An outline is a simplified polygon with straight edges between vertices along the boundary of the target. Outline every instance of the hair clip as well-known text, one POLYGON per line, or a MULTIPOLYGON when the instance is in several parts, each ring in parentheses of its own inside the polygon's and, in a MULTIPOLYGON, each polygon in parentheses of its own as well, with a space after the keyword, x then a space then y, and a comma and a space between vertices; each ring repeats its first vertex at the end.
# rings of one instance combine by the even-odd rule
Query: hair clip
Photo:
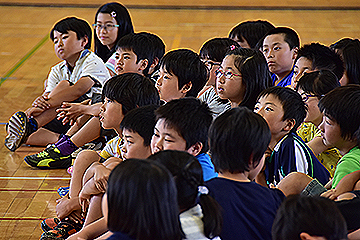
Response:
POLYGON ((203 194, 208 194, 209 192, 209 191, 206 186, 198 186, 198 191, 200 195, 203 194))
POLYGON ((113 11, 112 10, 111 15, 114 19, 116 17, 116 13, 117 12, 113 11))
POLYGON ((233 50, 237 47, 235 45, 231 45, 230 48, 230 50, 233 50))

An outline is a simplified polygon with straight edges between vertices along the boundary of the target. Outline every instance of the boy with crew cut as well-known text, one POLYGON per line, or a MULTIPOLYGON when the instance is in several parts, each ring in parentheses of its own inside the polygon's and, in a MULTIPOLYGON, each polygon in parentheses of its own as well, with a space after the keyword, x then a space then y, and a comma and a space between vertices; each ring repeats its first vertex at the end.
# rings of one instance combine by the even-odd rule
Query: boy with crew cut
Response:
POLYGON ((172 150, 185 151, 197 157, 202 167, 204 180, 206 181, 217 176, 212 162, 209 156, 206 152, 208 151, 208 130, 212 121, 212 116, 208 106, 200 100, 195 98, 190 97, 173 100, 160 107, 156 112, 157 119, 151 143, 151 149, 153 154, 163 150, 172 150))
POLYGON ((259 115, 244 107, 236 107, 222 114, 215 119, 209 130, 209 140, 212 157, 214 164, 219 172, 219 176, 210 180, 205 183, 209 190, 209 194, 215 198, 222 208, 223 222, 222 230, 219 237, 224 240, 235 239, 261 239, 266 240, 271 239, 271 227, 277 210, 285 196, 280 190, 267 188, 258 184, 253 181, 262 168, 264 163, 264 154, 269 144, 271 138, 271 134, 268 126, 265 120, 259 115))
POLYGON ((80 102, 86 99, 92 99, 93 103, 99 101, 101 90, 105 82, 110 76, 102 60, 89 50, 91 46, 92 31, 88 23, 84 20, 73 17, 68 17, 57 22, 52 29, 49 36, 54 43, 55 54, 63 61, 51 68, 48 78, 46 81, 46 87, 43 94, 34 100, 32 107, 24 112, 20 111, 11 116, 8 123, 7 135, 5 139, 5 145, 10 151, 14 151, 24 143, 39 145, 55 142, 59 135, 66 132, 69 126, 64 127, 61 121, 56 120, 56 113, 55 109, 59 107, 63 101, 76 101, 80 102))
POLYGON ((285 87, 291 85, 291 80, 294 73, 293 68, 300 42, 298 35, 293 29, 285 27, 276 27, 268 32, 265 36, 263 42, 261 49, 267 61, 270 72, 274 73, 272 75, 274 86, 280 86, 285 87))
POLYGON ((200 59, 199 55, 191 50, 187 49, 178 49, 166 53, 159 63, 160 67, 160 74, 158 80, 157 78, 156 86, 159 92, 161 100, 167 102, 173 99, 177 99, 185 97, 197 97, 199 93, 206 83, 208 78, 208 71, 206 66, 200 59))
MULTIPOLYGON (((276 86, 266 89, 258 96, 258 100, 255 106, 254 111, 260 114, 268 123, 271 133, 271 140, 268 148, 272 152, 270 157, 266 159, 265 178, 267 182, 266 185, 271 184, 277 184, 287 175, 292 172, 301 172, 318 179, 317 180, 325 185, 329 180, 330 175, 326 168, 321 164, 310 149, 295 132, 306 117, 306 106, 301 97, 300 94, 289 88, 281 87, 276 86)), ((258 179, 260 183, 262 181, 258 179)))
MULTIPOLYGON (((54 144, 54 146, 50 146, 41 152, 36 154, 25 157, 25 162, 30 162, 36 167, 35 163, 43 161, 47 159, 49 161, 60 161, 65 158, 70 159, 74 158, 70 155, 81 146, 99 137, 102 131, 98 117, 100 110, 100 104, 90 105, 75 104, 67 103, 63 103, 62 108, 57 110, 64 119, 63 121, 67 121, 77 115, 82 114, 93 116, 90 120, 77 131, 72 129, 54 144), (59 151, 54 151, 56 147, 59 151), (26 159, 32 159, 29 161, 26 159)), ((149 70, 149 62, 154 62, 154 55, 155 49, 152 45, 150 39, 147 34, 134 33, 125 36, 118 41, 116 49, 116 53, 118 57, 116 67, 117 74, 122 74, 128 72, 135 72, 141 74, 149 70)))
POLYGON ((339 55, 334 52, 328 47, 319 43, 310 43, 312 44, 307 44, 301 47, 298 51, 294 67, 294 73, 291 86, 295 89, 296 85, 299 80, 305 73, 309 73, 314 71, 325 70, 330 70, 335 74, 338 79, 342 78, 344 71, 344 64, 339 55))

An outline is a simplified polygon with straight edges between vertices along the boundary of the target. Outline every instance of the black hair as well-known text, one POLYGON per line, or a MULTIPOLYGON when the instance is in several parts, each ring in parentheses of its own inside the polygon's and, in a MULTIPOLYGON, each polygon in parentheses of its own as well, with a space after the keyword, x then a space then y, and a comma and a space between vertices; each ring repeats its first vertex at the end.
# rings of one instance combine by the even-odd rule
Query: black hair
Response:
POLYGON ((79 39, 87 37, 88 41, 89 42, 85 45, 84 49, 90 49, 91 47, 92 35, 92 31, 90 26, 85 20, 74 17, 67 17, 57 22, 51 30, 50 33, 50 38, 53 42, 54 40, 54 31, 56 31, 63 34, 68 33, 68 31, 72 31, 76 33, 77 37, 78 41, 79 39))
POLYGON ((296 195, 293 195, 288 197, 281 205, 278 210, 272 228, 272 238, 278 240, 286 240, 290 239, 295 240, 300 240, 300 234, 304 232, 312 236, 321 236, 328 240, 338 240, 347 239, 347 230, 346 223, 341 213, 334 202, 329 199, 321 197, 312 197, 296 195))
POLYGON ((245 85, 245 93, 244 97, 239 106, 245 106, 252 110, 255 106, 257 97, 260 92, 273 85, 270 72, 265 58, 261 52, 257 50, 241 48, 238 48, 227 53, 227 55, 235 55, 234 64, 239 71, 241 75, 243 84, 245 85))
POLYGON ((308 73, 306 73, 300 78, 298 82, 295 90, 297 91, 301 88, 305 93, 309 94, 313 94, 316 95, 318 99, 320 99, 326 94, 335 88, 340 86, 338 79, 335 75, 334 73, 329 70, 319 70, 321 71, 316 71, 308 73))
POLYGON ((291 50, 295 48, 299 48, 300 44, 300 40, 298 35, 295 30, 292 29, 287 27, 276 27, 265 34, 264 38, 271 35, 278 34, 284 35, 284 41, 287 42, 291 50))
POLYGON ((129 159, 115 166, 109 177, 107 191, 108 215, 108 227, 110 231, 123 233, 134 239, 140 240, 155 239, 181 239, 182 232, 178 215, 179 211, 176 198, 177 194, 173 178, 166 168, 152 161, 140 159, 129 159))
POLYGON ((236 26, 231 30, 229 34, 229 38, 233 39, 237 38, 238 40, 242 42, 246 41, 250 47, 250 48, 255 49, 257 45, 258 42, 261 41, 266 33, 275 28, 275 26, 271 23, 265 20, 257 20, 255 21, 248 21, 242 22, 236 26))
POLYGON ((245 107, 238 107, 229 110, 217 117, 212 124, 209 130, 209 143, 213 161, 215 166, 220 172, 227 171, 231 173, 242 173, 249 170, 249 164, 251 159, 254 168, 259 164, 270 142, 271 134, 268 126, 265 120, 258 114, 245 107))
POLYGON ((360 61, 359 57, 360 53, 360 41, 357 39, 344 38, 330 46, 333 50, 338 50, 337 53, 341 56, 343 61, 344 61, 346 75, 348 79, 348 84, 360 84, 360 61))
POLYGON ((154 128, 156 123, 156 119, 155 112, 154 112, 158 107, 158 105, 147 105, 149 106, 145 106, 133 109, 126 114, 123 119, 120 125, 120 130, 126 129, 133 132, 137 133, 143 138, 144 142, 144 146, 150 146, 151 139, 154 132, 154 128))
POLYGON ((360 146, 359 142, 360 140, 360 110, 360 85, 350 84, 349 85, 336 88, 328 93, 319 101, 318 105, 321 112, 332 120, 339 124, 342 138, 350 140, 356 138, 358 141, 358 146, 360 146))
POLYGON ((154 55, 155 53, 151 38, 147 35, 143 33, 142 34, 138 33, 132 33, 123 37, 117 42, 116 46, 116 50, 121 49, 131 51, 137 56, 137 63, 141 60, 148 60, 148 62, 147 66, 143 71, 144 75, 147 76, 148 74, 149 69, 154 59, 154 55))
POLYGON ((310 43, 312 44, 307 44, 303 46, 298 50, 297 57, 295 63, 299 58, 304 57, 312 62, 312 70, 324 70, 326 69, 332 71, 336 75, 338 79, 342 79, 341 78, 344 72, 344 64, 340 57, 328 47, 319 43, 310 43))
MULTIPOLYGON (((178 203, 181 210, 185 211, 195 206, 198 194, 199 194, 198 187, 204 185, 202 169, 200 164, 197 158, 186 152, 170 150, 165 150, 156 153, 148 158, 162 164, 170 171, 174 178, 177 189, 178 196, 178 203)), ((222 217, 219 204, 208 194, 200 194, 199 203, 202 209, 203 217, 202 219, 204 224, 204 233, 206 237, 213 238, 219 235, 222 227, 222 217)))
POLYGON ((179 134, 186 142, 186 149, 188 149, 192 146, 197 143, 202 143, 202 148, 201 153, 207 152, 208 148, 208 130, 210 126, 212 121, 212 117, 211 112, 207 104, 198 99, 190 97, 172 100, 167 103, 156 110, 157 119, 164 119, 166 124, 170 127, 175 129, 179 134))
POLYGON ((203 59, 207 58, 213 61, 221 63, 225 56, 227 52, 233 49, 240 47, 238 43, 231 39, 227 38, 213 38, 204 43, 200 50, 200 58, 203 59))
MULTIPOLYGON (((134 31, 131 18, 129 13, 125 6, 117 2, 113 2, 102 5, 97 11, 95 17, 95 24, 97 21, 97 17, 99 13, 105 13, 109 14, 113 16, 119 26, 118 29, 118 34, 116 42, 122 37, 130 33, 133 33, 134 31)), ((95 33, 94 41, 95 43, 95 52, 105 63, 115 51, 115 46, 109 50, 107 46, 102 45, 102 44, 95 33)))
POLYGON ((208 70, 206 66, 200 59, 199 55, 191 50, 187 49, 178 49, 169 52, 164 55, 160 62, 160 68, 164 68, 169 74, 174 75, 178 78, 178 85, 179 91, 186 84, 191 82, 193 87, 189 90, 186 95, 188 97, 197 97, 198 93, 202 90, 206 83, 208 79, 208 70))
POLYGON ((292 132, 296 132, 297 129, 304 120, 307 114, 307 108, 306 104, 302 99, 299 93, 291 89, 286 87, 275 86, 269 88, 265 90, 259 94, 258 99, 265 97, 271 94, 273 95, 281 102, 284 113, 284 115, 282 119, 283 121, 288 120, 295 119, 295 124, 291 131, 292 132))
POLYGON ((103 96, 122 104, 122 111, 124 115, 129 111, 135 108, 151 104, 158 105, 160 104, 159 94, 152 81, 145 77, 139 74, 135 73, 126 73, 114 76, 107 81, 104 86, 102 94, 103 96))
MULTIPOLYGON (((146 36, 150 39, 151 43, 152 50, 154 59, 158 59, 158 62, 164 56, 165 52, 165 45, 162 39, 157 35, 152 33, 146 32, 139 32, 140 35, 142 35, 146 36)), ((151 66, 151 63, 150 64, 151 66)))

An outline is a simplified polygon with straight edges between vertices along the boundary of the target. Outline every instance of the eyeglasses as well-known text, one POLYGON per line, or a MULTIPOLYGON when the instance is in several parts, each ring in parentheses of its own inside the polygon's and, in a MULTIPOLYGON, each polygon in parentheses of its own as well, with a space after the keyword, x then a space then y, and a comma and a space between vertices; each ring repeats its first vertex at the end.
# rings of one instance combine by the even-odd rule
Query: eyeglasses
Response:
POLYGON ((221 69, 217 69, 215 72, 215 74, 217 78, 221 78, 224 75, 226 79, 229 79, 233 77, 234 76, 241 77, 241 75, 239 74, 235 74, 229 71, 226 71, 225 73, 225 71, 221 69))
POLYGON ((303 102, 307 102, 310 97, 319 97, 317 95, 313 95, 304 93, 302 94, 301 95, 303 102))
POLYGON ((101 31, 99 30, 104 29, 106 31, 112 31, 115 27, 119 27, 119 25, 109 24, 101 25, 103 24, 93 24, 92 26, 96 29, 94 30, 101 31))
POLYGON ((214 66, 220 66, 221 64, 222 63, 215 62, 208 60, 207 61, 203 61, 203 62, 210 71, 213 67, 214 66))

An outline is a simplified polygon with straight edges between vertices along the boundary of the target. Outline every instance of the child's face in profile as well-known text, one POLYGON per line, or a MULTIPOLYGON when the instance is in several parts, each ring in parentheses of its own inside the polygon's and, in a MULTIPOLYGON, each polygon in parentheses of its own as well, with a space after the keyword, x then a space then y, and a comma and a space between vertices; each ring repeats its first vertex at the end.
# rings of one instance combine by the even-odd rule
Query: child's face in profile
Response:
POLYGON ((341 149, 346 141, 342 138, 339 124, 327 116, 323 116, 323 119, 319 127, 322 133, 321 133, 323 140, 323 142, 326 146, 331 147, 337 147, 341 152, 341 149))
POLYGON ((151 141, 151 150, 152 154, 164 150, 171 150, 186 151, 186 143, 185 139, 181 136, 179 134, 175 129, 168 126, 168 125, 163 118, 160 118, 157 122, 155 127, 154 130, 154 134, 151 141))
POLYGON ((151 154, 151 151, 150 146, 145 146, 144 143, 144 139, 137 133, 125 128, 125 129, 122 130, 122 136, 123 144, 121 148, 121 152, 122 158, 123 160, 131 158, 135 158, 144 159, 148 158, 151 154))
POLYGON ((119 103, 113 100, 111 100, 106 97, 105 96, 104 102, 101 107, 100 110, 99 118, 103 128, 108 129, 115 129, 119 134, 120 130, 120 124, 124 116, 122 112, 122 104, 119 103))
POLYGON ((160 99, 166 102, 167 102, 174 99, 179 99, 185 97, 186 93, 183 93, 180 89, 179 91, 178 82, 178 77, 173 74, 168 72, 165 68, 161 67, 159 72, 160 72, 159 78, 158 79, 156 83, 156 87, 159 91, 160 99))
POLYGON ((222 64, 219 62, 213 61, 209 59, 207 57, 201 60, 205 63, 205 64, 209 71, 209 77, 208 81, 206 85, 215 87, 216 83, 216 76, 215 72, 219 67, 222 64))
POLYGON ((77 36, 75 32, 70 30, 66 33, 61 33, 55 30, 54 33, 54 49, 56 54, 59 59, 66 60, 71 66, 75 66, 74 65, 80 55, 80 52, 85 49, 84 48, 84 47, 88 41, 84 38, 77 39, 77 36))
POLYGON ((282 75, 286 74, 291 71, 296 55, 296 50, 295 48, 291 50, 289 45, 284 39, 284 34, 274 34, 268 36, 264 39, 262 51, 267 61, 270 72, 274 73, 277 75, 282 75))
POLYGON ((284 113, 283 106, 280 101, 275 95, 271 94, 264 96, 259 99, 254 108, 254 112, 258 113, 259 114, 265 119, 269 126, 272 136, 276 136, 280 134, 286 126, 287 122, 283 120, 284 113))
POLYGON ((306 104, 308 108, 307 114, 305 119, 304 122, 310 122, 316 125, 317 127, 322 122, 322 118, 323 116, 318 106, 319 100, 314 94, 309 94, 304 92, 303 90, 299 88, 298 92, 301 96, 303 100, 306 104))
POLYGON ((299 80, 304 74, 305 73, 309 73, 315 70, 312 69, 312 61, 304 57, 300 57, 296 62, 294 66, 294 74, 292 78, 292 87, 294 90, 299 80))
POLYGON ((140 60, 137 64, 137 56, 133 51, 120 48, 116 50, 115 56, 116 62, 115 67, 115 71, 117 75, 124 73, 130 73, 128 72, 137 73, 143 75, 143 71, 144 69, 142 65, 144 60, 140 60))

